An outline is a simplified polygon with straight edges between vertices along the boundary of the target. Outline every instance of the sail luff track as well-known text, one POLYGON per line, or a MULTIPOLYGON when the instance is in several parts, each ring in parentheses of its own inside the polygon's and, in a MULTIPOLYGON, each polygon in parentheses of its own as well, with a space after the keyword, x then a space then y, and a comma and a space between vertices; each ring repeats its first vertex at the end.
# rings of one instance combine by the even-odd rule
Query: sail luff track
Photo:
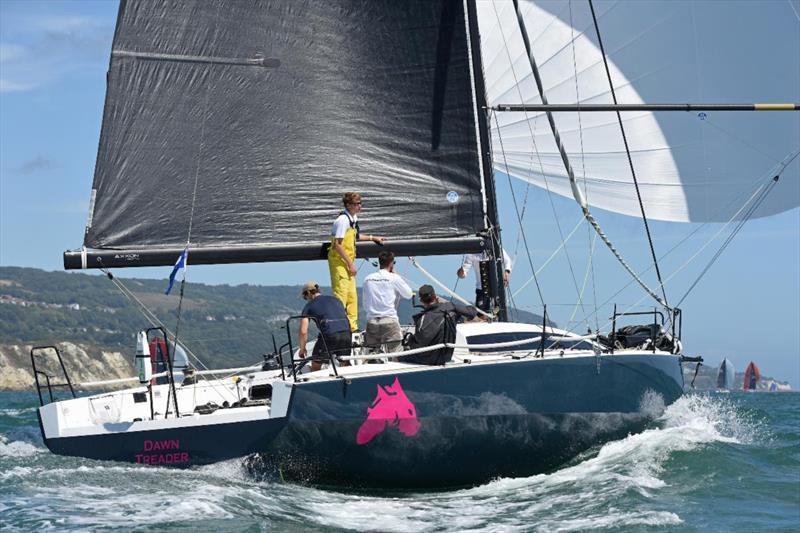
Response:
MULTIPOLYGON (((589 210, 587 202, 576 181, 573 170, 554 120, 553 114, 548 111, 546 115, 563 163, 568 175, 574 197, 579 204, 586 219, 592 226, 603 241, 620 263, 645 291, 667 310, 671 310, 667 303, 636 274, 605 234, 589 210)), ((535 58, 533 54, 523 17, 519 7, 519 0, 513 0, 519 26, 534 78, 543 104, 547 105, 548 103, 541 78, 535 58)))

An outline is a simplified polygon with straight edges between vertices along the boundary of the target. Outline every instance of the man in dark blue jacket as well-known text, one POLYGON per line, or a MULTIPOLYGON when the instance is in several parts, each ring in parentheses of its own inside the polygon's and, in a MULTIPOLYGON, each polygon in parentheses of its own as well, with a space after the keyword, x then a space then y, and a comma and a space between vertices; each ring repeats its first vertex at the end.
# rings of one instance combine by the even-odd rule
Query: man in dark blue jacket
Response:
MULTIPOLYGON (((342 302, 334 297, 321 294, 317 282, 309 281, 303 287, 302 296, 307 302, 301 313, 304 317, 314 318, 320 331, 312 353, 312 361, 311 368, 315 371, 321 369, 322 363, 328 360, 328 354, 325 350, 326 346, 333 356, 350 355, 352 343, 349 320, 342 302)), ((307 353, 306 348, 310 318, 303 318, 301 322, 298 340, 299 346, 298 356, 305 359, 307 353)), ((343 362, 342 366, 348 366, 349 362, 343 362)))

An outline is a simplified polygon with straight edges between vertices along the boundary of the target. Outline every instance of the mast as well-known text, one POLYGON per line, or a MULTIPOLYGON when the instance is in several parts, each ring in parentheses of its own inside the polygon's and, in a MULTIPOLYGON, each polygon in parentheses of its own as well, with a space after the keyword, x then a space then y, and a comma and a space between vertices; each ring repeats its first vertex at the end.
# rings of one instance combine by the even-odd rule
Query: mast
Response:
POLYGON ((480 153, 486 201, 486 214, 489 237, 485 247, 491 258, 489 276, 490 280, 488 291, 492 307, 498 309, 497 316, 500 321, 507 321, 508 317, 506 294, 503 278, 503 258, 493 170, 488 117, 489 109, 487 103, 481 55, 480 39, 475 0, 466 0, 468 23, 468 28, 476 103, 480 153))

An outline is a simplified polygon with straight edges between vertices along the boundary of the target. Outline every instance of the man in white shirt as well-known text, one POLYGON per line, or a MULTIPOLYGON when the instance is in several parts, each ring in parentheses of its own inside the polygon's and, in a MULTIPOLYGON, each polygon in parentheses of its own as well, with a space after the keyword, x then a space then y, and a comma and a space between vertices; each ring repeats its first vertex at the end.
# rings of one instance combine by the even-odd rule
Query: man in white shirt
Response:
MULTIPOLYGON (((491 312, 490 307, 490 301, 488 293, 482 286, 480 274, 480 263, 490 259, 488 253, 484 252, 479 254, 470 254, 466 255, 462 265, 457 272, 457 276, 462 279, 466 277, 470 270, 475 270, 476 290, 476 297, 475 306, 485 312, 491 312)), ((503 259, 503 276, 504 284, 507 286, 509 282, 512 268, 512 260, 505 250, 501 248, 503 259)))
POLYGON ((378 257, 380 270, 366 277, 363 284, 363 303, 367 320, 367 325, 365 333, 365 345, 375 351, 379 351, 384 345, 387 352, 395 352, 401 350, 402 335, 397 312, 397 305, 400 299, 411 299, 412 291, 406 282, 398 275, 394 273, 395 258, 393 253, 389 251, 382 251, 378 257))

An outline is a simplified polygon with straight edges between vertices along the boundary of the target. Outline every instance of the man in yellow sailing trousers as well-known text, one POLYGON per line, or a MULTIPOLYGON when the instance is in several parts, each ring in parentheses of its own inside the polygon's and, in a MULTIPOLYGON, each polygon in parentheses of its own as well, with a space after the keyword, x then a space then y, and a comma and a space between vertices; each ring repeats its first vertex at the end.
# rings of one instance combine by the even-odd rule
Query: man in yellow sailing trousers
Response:
POLYGON ((356 277, 357 270, 355 263, 357 241, 372 241, 378 244, 382 244, 386 238, 380 236, 370 235, 361 235, 359 231, 358 216, 362 208, 362 201, 360 193, 348 192, 343 195, 344 209, 333 223, 331 234, 331 244, 328 254, 328 260, 333 294, 344 304, 352 332, 358 330, 357 318, 358 310, 357 304, 356 277))

